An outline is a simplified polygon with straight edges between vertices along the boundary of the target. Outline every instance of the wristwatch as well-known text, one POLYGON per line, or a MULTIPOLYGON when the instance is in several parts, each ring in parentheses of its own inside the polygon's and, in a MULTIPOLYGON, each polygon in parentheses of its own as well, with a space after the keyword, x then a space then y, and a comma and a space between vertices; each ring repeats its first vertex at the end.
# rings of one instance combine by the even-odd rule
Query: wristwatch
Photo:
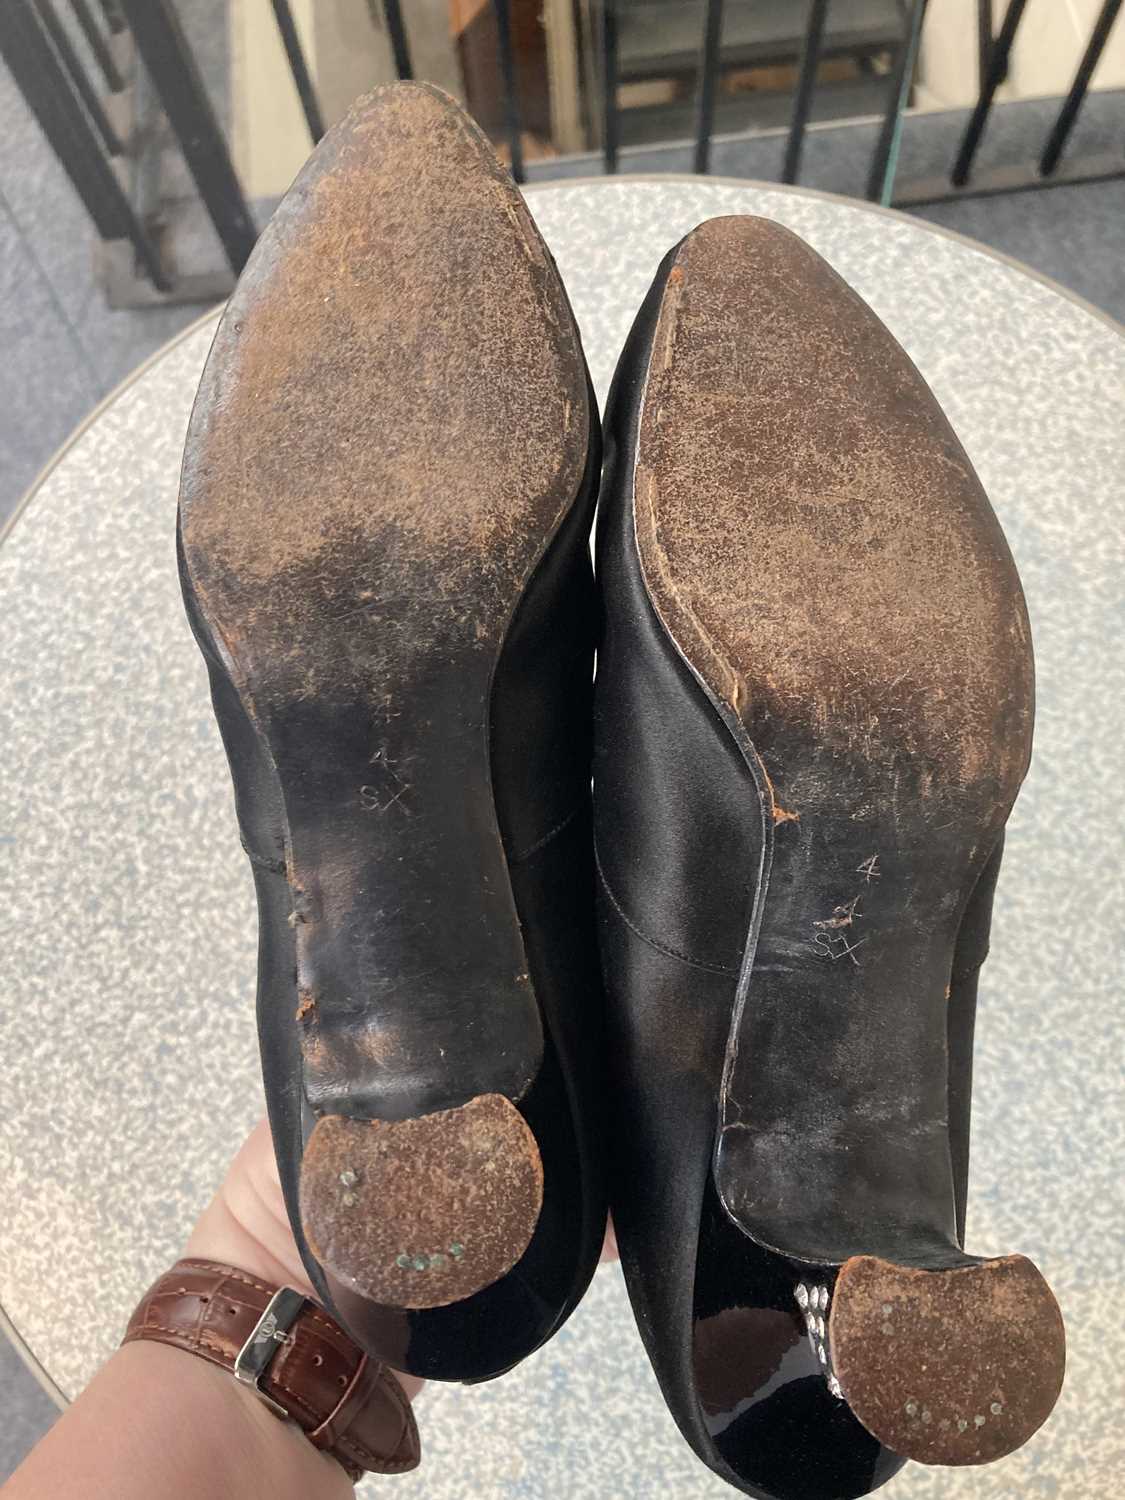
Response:
POLYGON ((132 1316, 122 1343, 150 1339, 190 1352, 231 1372, 239 1381, 249 1385, 278 1417, 294 1422, 315 1446, 337 1459, 354 1481, 365 1471, 387 1474, 410 1471, 420 1462, 420 1443, 410 1403, 390 1371, 363 1352, 323 1308, 295 1288, 274 1286, 237 1268, 204 1260, 183 1259, 160 1277, 146 1293, 132 1316))

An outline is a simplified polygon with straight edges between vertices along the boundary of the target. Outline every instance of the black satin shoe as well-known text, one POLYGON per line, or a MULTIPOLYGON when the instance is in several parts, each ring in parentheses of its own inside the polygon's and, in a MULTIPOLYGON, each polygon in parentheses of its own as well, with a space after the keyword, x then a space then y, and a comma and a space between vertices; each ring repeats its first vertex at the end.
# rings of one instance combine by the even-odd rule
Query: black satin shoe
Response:
POLYGON ((271 1125, 293 1229, 316 1287, 366 1349, 399 1369, 437 1379, 482 1379, 506 1370, 549 1337, 578 1302, 596 1264, 605 1221, 599 1130, 601 1039, 589 804, 591 659, 598 621, 587 543, 600 463, 600 432, 576 326, 553 263, 519 194, 477 128, 446 96, 424 85, 380 88, 325 137, 263 235, 222 318, 203 376, 187 439, 180 504, 181 569, 189 616, 206 659, 260 906, 259 1033, 271 1125))
POLYGON ((641 1332, 674 1418, 702 1460, 745 1493, 777 1500, 843 1500, 873 1490, 910 1458, 938 1464, 981 1464, 1023 1444, 1049 1414, 1061 1385, 1065 1341, 1057 1305, 1038 1271, 1022 1256, 982 1260, 962 1251, 976 971, 984 958, 1003 827, 1029 761, 1033 705, 1032 651, 1018 577, 998 524, 958 442, 920 375, 876 317, 812 250, 782 227, 754 218, 726 218, 698 227, 665 260, 624 351, 610 404, 597 563, 607 619, 595 697, 595 808, 617 1157, 611 1200, 625 1272, 641 1332))

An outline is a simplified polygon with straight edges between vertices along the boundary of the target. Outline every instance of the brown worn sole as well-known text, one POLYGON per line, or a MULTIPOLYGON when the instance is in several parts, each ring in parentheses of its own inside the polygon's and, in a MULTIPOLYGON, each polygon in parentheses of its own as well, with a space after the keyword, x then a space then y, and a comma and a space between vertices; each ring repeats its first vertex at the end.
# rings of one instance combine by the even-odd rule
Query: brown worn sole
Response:
MULTIPOLYGON (((708 688, 745 723, 796 722, 841 754, 884 765, 912 758, 947 785, 988 783, 1005 816, 1030 755, 1031 667, 1026 614, 1004 539, 954 434, 918 419, 910 407, 920 377, 900 349, 888 360, 886 332, 860 300, 797 236, 763 219, 734 217, 706 222, 685 239, 667 279, 645 395, 636 479, 637 535, 646 584, 661 618, 708 688), (879 336, 857 339, 853 325, 860 309, 879 336)), ((776 810, 801 815, 794 800, 776 810)))
POLYGON ((329 1116, 318 1122, 307 1145, 302 1170, 303 1217, 311 1248, 321 1261, 381 1304, 408 1309, 443 1306, 465 1298, 504 1275, 526 1247, 542 1202, 543 1172, 535 1137, 514 1106, 500 1095, 475 1098, 462 1107, 396 1123, 329 1116))
POLYGON ((897 1453, 934 1463, 982 1463, 1023 1443, 1049 1413, 1060 1388, 1064 1344, 1058 1307, 1038 1272, 1023 1258, 972 1263, 957 1244, 950 1148, 950 980, 961 919, 999 838, 1030 758, 1034 676, 1026 611, 1008 546, 962 448, 910 361, 867 307, 806 244, 767 220, 732 217, 703 224, 680 245, 667 276, 652 344, 637 446, 634 524, 646 588, 663 626, 740 747, 758 788, 766 850, 722 1080, 714 1180, 728 1214, 756 1243, 804 1265, 841 1266, 828 1339, 818 1312, 815 1347, 825 1377, 869 1431, 897 1453))
POLYGON ((301 1171, 301 1222, 331 1281, 380 1305, 411 1309, 446 1306, 496 1282, 524 1255, 541 1213, 542 1169, 537 1142, 516 1107, 538 1075, 545 1042, 491 791, 489 744, 492 680, 510 622, 531 576, 582 486, 592 425, 584 363, 565 293, 524 203, 484 137, 452 101, 430 86, 392 85, 361 100, 319 146, 262 237, 217 332, 191 421, 181 492, 182 554, 197 608, 262 747, 284 807, 285 858, 297 952, 297 1014, 282 1019, 299 1030, 304 1101, 317 1117, 301 1171))
POLYGON ((1014 1256, 943 1271, 908 1269, 871 1257, 853 1257, 840 1271, 833 1294, 829 1331, 834 1371, 852 1410, 862 1423, 893 1451, 930 1464, 969 1465, 988 1462, 1020 1447, 1047 1419, 1060 1392, 1064 1371, 1064 1329, 1056 1301, 1037 1269, 1024 1257, 1014 1256))

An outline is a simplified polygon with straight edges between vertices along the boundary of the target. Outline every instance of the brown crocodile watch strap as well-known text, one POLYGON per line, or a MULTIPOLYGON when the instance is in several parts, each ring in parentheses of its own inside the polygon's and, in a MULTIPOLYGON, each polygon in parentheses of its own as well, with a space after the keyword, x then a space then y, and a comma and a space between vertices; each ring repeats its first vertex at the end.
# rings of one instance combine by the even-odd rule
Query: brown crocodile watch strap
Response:
MULTIPOLYGON (((360 1349, 325 1310, 309 1298, 285 1332, 261 1329, 256 1343, 273 1342, 276 1348, 259 1383, 259 1393, 301 1428, 314 1445, 335 1457, 355 1480, 364 1471, 393 1474, 415 1468, 420 1458, 419 1437, 410 1404, 392 1374, 360 1349)), ((123 1341, 156 1340, 190 1352, 232 1371, 279 1288, 234 1267, 185 1258, 160 1277, 146 1293, 131 1318, 123 1341)))

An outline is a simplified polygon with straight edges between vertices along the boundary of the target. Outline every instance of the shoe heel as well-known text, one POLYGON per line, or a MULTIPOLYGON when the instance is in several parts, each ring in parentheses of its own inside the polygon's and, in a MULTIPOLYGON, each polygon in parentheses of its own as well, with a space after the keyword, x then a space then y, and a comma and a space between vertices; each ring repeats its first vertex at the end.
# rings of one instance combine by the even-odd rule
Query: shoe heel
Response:
POLYGON ((1039 1271, 1023 1256, 1009 1256, 941 1270, 899 1266, 871 1255, 846 1260, 835 1280, 828 1323, 831 1370, 843 1396, 864 1426, 895 1452, 920 1462, 945 1465, 976 1465, 1003 1456, 1024 1444, 1049 1416, 1061 1389, 1065 1362, 1065 1336, 1058 1305, 1039 1271))
POLYGON ((301 1180, 302 1217, 313 1252, 334 1275, 386 1306, 413 1309, 440 1307, 467 1298, 508 1272, 530 1244, 542 1204, 543 1170, 536 1139, 518 1110, 502 1095, 472 1098, 464 1106, 398 1122, 327 1116, 317 1121, 304 1152, 301 1180))

